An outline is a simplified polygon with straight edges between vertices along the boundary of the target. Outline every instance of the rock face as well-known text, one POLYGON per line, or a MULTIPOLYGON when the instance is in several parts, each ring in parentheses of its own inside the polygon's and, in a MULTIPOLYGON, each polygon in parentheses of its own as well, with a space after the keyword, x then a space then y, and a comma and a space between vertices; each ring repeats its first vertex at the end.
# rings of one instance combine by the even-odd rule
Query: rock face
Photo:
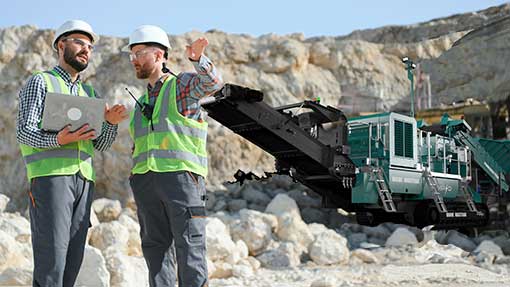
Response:
MULTIPOLYGON (((409 26, 393 26, 354 32, 348 36, 304 38, 301 34, 282 36, 270 34, 255 38, 244 34, 227 34, 216 30, 205 33, 194 32, 169 37, 174 49, 170 54, 169 67, 175 72, 192 70, 192 65, 185 57, 184 46, 196 37, 205 36, 211 41, 206 53, 222 72, 224 81, 262 90, 268 104, 279 105, 320 96, 323 103, 334 106, 342 105, 345 112, 386 110, 398 103, 407 101, 409 83, 400 58, 408 56, 423 64, 423 69, 431 75, 433 90, 439 100, 456 97, 485 96, 498 97, 506 94, 509 75, 505 66, 508 56, 506 27, 492 28, 449 50, 454 42, 474 28, 501 19, 509 14, 509 4, 474 13, 468 13, 409 26)), ((9 210, 22 208, 27 205, 26 191, 28 187, 24 166, 15 137, 18 92, 32 72, 50 68, 56 64, 56 57, 50 46, 54 31, 37 29, 34 25, 0 29, 0 134, 0 192, 10 197, 9 210)), ((136 95, 140 95, 146 85, 135 77, 127 57, 119 52, 128 39, 102 36, 83 78, 95 86, 99 94, 111 103, 123 103, 133 107, 133 102, 125 91, 126 86, 136 95)), ((211 120, 208 139, 209 169, 208 186, 213 187, 228 179, 239 168, 257 171, 273 170, 273 162, 267 154, 211 120)), ((118 138, 110 150, 97 156, 95 164, 98 176, 96 188, 98 196, 125 201, 131 196, 128 180, 131 164, 131 143, 127 130, 128 125, 125 121, 120 126, 118 138)), ((244 198, 262 205, 267 204, 267 198, 244 198)), ((229 207, 238 210, 244 208, 244 202, 239 201, 229 207)))
POLYGON ((432 90, 435 101, 446 103, 472 98, 481 100, 496 101, 507 99, 510 88, 510 73, 506 67, 506 63, 510 57, 510 52, 507 48, 510 40, 510 18, 505 18, 473 31, 457 42, 453 47, 436 58, 423 60, 423 70, 431 76, 432 90))

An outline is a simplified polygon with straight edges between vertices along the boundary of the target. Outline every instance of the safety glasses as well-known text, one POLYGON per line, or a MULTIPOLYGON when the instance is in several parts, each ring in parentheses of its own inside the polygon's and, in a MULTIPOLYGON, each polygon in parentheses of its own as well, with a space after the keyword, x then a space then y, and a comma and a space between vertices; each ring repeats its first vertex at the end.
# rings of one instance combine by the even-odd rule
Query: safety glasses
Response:
POLYGON ((66 38, 62 41, 71 42, 76 45, 82 47, 80 48, 84 48, 86 47, 91 51, 95 50, 94 49, 94 45, 89 42, 83 40, 78 38, 66 38))
POLYGON ((140 50, 135 53, 129 53, 129 57, 130 61, 134 61, 138 59, 146 54, 154 51, 154 48, 150 47, 147 47, 140 50))

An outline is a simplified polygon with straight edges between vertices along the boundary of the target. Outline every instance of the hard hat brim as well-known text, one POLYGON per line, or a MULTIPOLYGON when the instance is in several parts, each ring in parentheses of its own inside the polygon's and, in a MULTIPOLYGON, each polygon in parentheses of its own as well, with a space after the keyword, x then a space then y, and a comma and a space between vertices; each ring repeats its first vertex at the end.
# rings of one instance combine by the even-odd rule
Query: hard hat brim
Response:
POLYGON ((126 45, 120 50, 123 52, 127 52, 127 53, 131 52, 131 45, 134 45, 132 43, 130 46, 130 44, 127 45, 126 45))
POLYGON ((58 51, 57 46, 57 42, 61 39, 63 35, 67 34, 78 33, 85 34, 91 37, 92 39, 92 44, 96 44, 99 41, 100 37, 95 33, 87 31, 79 30, 72 30, 74 31, 69 31, 57 37, 54 41, 52 45, 52 47, 54 51, 58 51))

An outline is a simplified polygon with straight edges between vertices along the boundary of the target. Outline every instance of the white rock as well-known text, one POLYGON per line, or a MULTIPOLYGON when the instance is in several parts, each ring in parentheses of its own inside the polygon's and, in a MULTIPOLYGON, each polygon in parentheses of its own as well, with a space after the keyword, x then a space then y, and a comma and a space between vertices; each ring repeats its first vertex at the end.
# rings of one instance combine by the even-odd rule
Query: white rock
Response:
POLYGON ((298 247, 294 244, 290 242, 282 242, 278 248, 269 250, 256 257, 258 261, 260 261, 262 266, 268 268, 292 267, 300 265, 300 252, 298 247))
POLYGON ((378 264, 379 262, 379 260, 371 251, 363 249, 356 249, 350 253, 351 257, 354 257, 360 259, 362 262, 370 264, 378 264))
POLYGON ((213 272, 209 274, 210 278, 227 278, 232 276, 233 272, 233 267, 231 264, 221 261, 219 261, 214 263, 215 268, 214 272, 213 272))
POLYGON ((393 233, 386 241, 385 246, 399 246, 412 245, 416 245, 418 242, 414 234, 407 229, 405 228, 397 228, 393 233))
POLYGON ((124 213, 119 216, 118 221, 120 223, 128 229, 129 235, 127 251, 127 255, 132 256, 139 256, 137 257, 143 256, 143 253, 141 247, 140 229, 140 225, 131 217, 124 213))
POLYGON ((293 212, 289 212, 283 214, 278 217, 278 228, 277 235, 280 240, 285 241, 293 242, 305 252, 308 250, 309 246, 314 240, 314 236, 309 229, 307 224, 301 219, 301 217, 293 212))
POLYGON ((100 224, 100 222, 95 211, 92 208, 90 214, 90 220, 89 218, 91 225, 91 227, 94 227, 100 224))
POLYGON ((208 217, 213 218, 217 218, 221 220, 225 225, 228 228, 234 221, 240 219, 239 214, 231 214, 227 212, 223 211, 219 211, 209 215, 208 217))
POLYGON ((84 258, 76 283, 77 286, 85 286, 110 287, 110 275, 107 269, 105 260, 102 255, 99 249, 97 249, 89 245, 86 245, 85 248, 84 258))
POLYGON ((134 207, 128 206, 122 209, 122 211, 119 217, 123 215, 126 215, 132 219, 136 222, 138 223, 138 217, 136 209, 136 206, 134 202, 132 203, 128 202, 128 204, 132 204, 135 205, 134 207))
POLYGON ((486 286, 477 282, 483 282, 489 286, 505 286, 508 284, 502 284, 498 282, 508 282, 508 276, 502 275, 477 267, 466 264, 424 264, 422 265, 397 266, 391 265, 387 265, 380 268, 380 286, 391 284, 398 282, 406 282, 404 286, 414 286, 408 282, 416 282, 416 286, 422 285, 421 282, 442 282, 438 284, 422 284, 426 286, 436 285, 451 286, 486 286))
POLYGON ((247 245, 241 240, 239 240, 235 242, 235 247, 231 252, 227 258, 225 260, 226 262, 231 264, 233 265, 239 262, 239 261, 248 257, 249 251, 247 245))
MULTIPOLYGON (((33 268, 33 251, 31 242, 28 242, 24 243, 18 244, 19 248, 20 249, 16 251, 18 252, 26 259, 27 264, 23 267, 29 268, 33 268)), ((20 243, 19 240, 18 243, 20 243)))
POLYGON ((234 265, 232 269, 232 274, 234 277, 247 278, 252 277, 254 274, 253 269, 251 266, 241 265, 234 265))
POLYGON ((314 239, 323 232, 328 230, 328 229, 325 225, 317 223, 312 223, 307 225, 310 231, 314 238, 314 239))
POLYGON ((328 277, 324 277, 326 278, 321 278, 316 280, 311 283, 310 287, 336 287, 338 282, 336 278, 328 277))
POLYGON ((10 200, 7 196, 1 193, 0 194, 0 213, 4 212, 5 209, 7 205, 10 200))
POLYGON ((10 267, 0 273, 0 286, 32 286, 32 275, 33 273, 32 268, 22 267, 14 268, 10 267))
POLYGON ((372 243, 367 242, 364 242, 360 243, 360 248, 371 250, 372 249, 376 249, 381 247, 380 245, 372 243))
POLYGON ((250 255, 255 255, 259 254, 265 250, 269 244, 272 238, 272 230, 271 221, 277 221, 274 216, 261 213, 257 211, 243 209, 240 213, 240 219, 232 223, 230 227, 232 237, 235 241, 240 240, 245 242, 249 250, 250 255), (274 220, 270 220, 271 216, 274 220))
POLYGON ((463 257, 467 257, 468 253, 460 248, 454 245, 445 245, 439 244, 435 239, 430 240, 424 245, 416 249, 415 254, 415 259, 420 263, 468 263, 463 257))
POLYGON ((504 256, 502 249, 496 244, 493 241, 489 240, 483 240, 477 247, 473 252, 475 254, 483 253, 500 256, 504 256))
POLYGON ((249 257, 242 259, 238 262, 237 263, 236 265, 243 265, 248 266, 254 271, 255 271, 260 268, 261 264, 256 258, 249 256, 249 257))
POLYGON ((239 212, 239 218, 242 220, 249 220, 254 216, 256 217, 260 217, 265 223, 271 227, 271 231, 274 232, 278 229, 278 221, 277 217, 271 214, 268 214, 263 212, 245 209, 239 212))
POLYGON ((349 250, 347 246, 347 240, 342 236, 332 230, 328 230, 320 234, 310 246, 309 250, 309 254, 312 260, 316 263, 320 265, 339 264, 343 264, 348 262, 349 258, 349 250))
POLYGON ((211 278, 211 275, 215 273, 216 269, 214 262, 208 258, 207 259, 207 263, 208 277, 211 278))
POLYGON ((128 228, 123 225, 117 221, 113 221, 109 222, 105 222, 95 227, 90 230, 90 245, 94 246, 102 251, 106 250, 109 247, 115 245, 123 251, 121 252, 127 253, 128 248, 129 234, 128 228))
POLYGON ((9 268, 16 268, 25 266, 30 264, 30 259, 26 258, 22 252, 23 249, 21 244, 16 241, 11 235, 7 233, 0 229, 0 271, 9 268))
POLYGON ((122 210, 121 202, 117 200, 113 200, 106 198, 99 198, 101 199, 94 200, 92 204, 92 210, 95 211, 100 222, 107 222, 115 220, 118 218, 122 210))
POLYGON ((483 240, 472 253, 475 255, 475 261, 478 263, 484 263, 493 264, 496 260, 498 258, 504 257, 504 254, 501 248, 491 240, 483 240))
POLYGON ((212 217, 206 217, 206 233, 207 257, 213 261, 221 260, 231 256, 233 257, 232 253, 236 250, 236 244, 232 240, 230 236, 224 223, 220 219, 212 217))
POLYGON ((30 237, 31 234, 30 223, 27 219, 16 213, 0 213, 0 230, 4 231, 10 235, 14 238, 25 237, 30 237))
POLYGON ((295 200, 288 196, 288 195, 280 193, 271 201, 266 208, 266 213, 270 213, 275 215, 278 217, 286 213, 292 213, 296 215, 297 217, 301 218, 299 209, 295 200))
POLYGON ((111 277, 110 281, 111 287, 132 287, 147 286, 149 285, 148 278, 148 270, 145 261, 142 257, 127 256, 116 246, 111 246, 103 252, 106 261, 106 265, 111 277))

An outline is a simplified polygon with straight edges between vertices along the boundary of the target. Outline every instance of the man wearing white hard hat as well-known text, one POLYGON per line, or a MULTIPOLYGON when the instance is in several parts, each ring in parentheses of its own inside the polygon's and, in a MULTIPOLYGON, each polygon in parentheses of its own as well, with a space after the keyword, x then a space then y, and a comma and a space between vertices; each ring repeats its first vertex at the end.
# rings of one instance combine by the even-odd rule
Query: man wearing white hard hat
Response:
POLYGON ((221 89, 222 81, 215 67, 203 53, 209 41, 201 37, 186 47, 186 55, 194 66, 196 73, 181 73, 175 76, 166 66, 170 45, 167 34, 159 27, 146 24, 136 29, 129 38, 129 43, 123 50, 130 52, 130 59, 138 78, 147 80, 147 88, 131 116, 130 133, 134 141, 132 174, 130 182, 137 207, 138 216, 141 227, 142 250, 149 270, 149 278, 150 286, 175 286, 176 279, 182 287, 196 287, 207 286, 207 275, 205 220, 205 206, 206 194, 204 178, 207 174, 207 154, 206 150, 207 124, 200 110, 199 99, 221 89), (175 270, 174 249, 177 261, 178 277, 175 270))
POLYGON ((82 83, 80 73, 87 67, 93 48, 99 37, 95 34, 89 24, 80 20, 72 20, 66 22, 57 30, 52 43, 53 48, 58 54, 58 65, 51 70, 34 73, 21 90, 19 96, 19 111, 17 119, 17 138, 26 167, 30 188, 28 193, 34 263, 33 286, 74 286, 83 259, 84 249, 89 223, 90 210, 93 197, 95 176, 93 165, 94 149, 104 151, 110 147, 117 135, 117 124, 127 118, 126 109, 121 105, 116 105, 111 108, 105 107, 105 121, 101 131, 90 130, 86 125, 73 132, 67 127, 58 132, 49 132, 41 129, 40 126, 46 94, 52 92, 74 96, 97 97, 96 91, 89 85, 82 83))

